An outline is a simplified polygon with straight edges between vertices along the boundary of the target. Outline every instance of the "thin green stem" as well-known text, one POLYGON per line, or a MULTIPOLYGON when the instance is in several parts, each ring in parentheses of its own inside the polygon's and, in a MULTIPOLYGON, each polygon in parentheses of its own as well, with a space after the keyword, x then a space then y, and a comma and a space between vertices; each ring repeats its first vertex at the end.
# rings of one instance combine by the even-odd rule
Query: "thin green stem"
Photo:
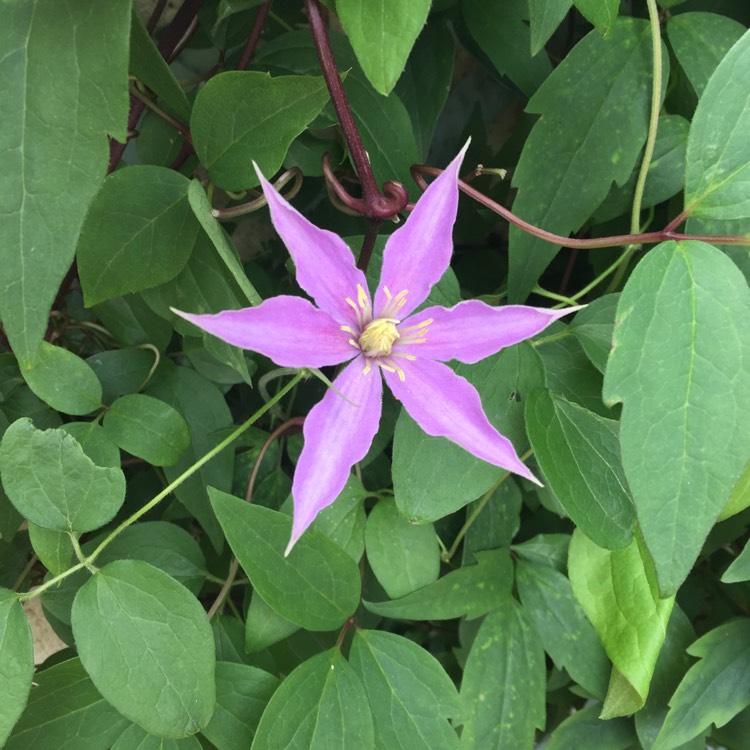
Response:
MULTIPOLYGON (((658 11, 656 0, 647 0, 652 46, 652 62, 653 70, 652 83, 651 106, 647 136, 642 160, 636 183, 631 213, 630 232, 635 235, 642 231, 641 224, 641 213, 643 197, 649 169, 653 156, 658 126, 659 113, 661 105, 661 95, 663 75, 663 70, 661 36, 658 11)), ((621 262, 617 269, 607 290, 612 291, 618 288, 626 272, 632 257, 640 248, 641 244, 631 244, 626 249, 621 262)))
POLYGON ((210 460, 228 446, 299 383, 307 374, 305 370, 301 370, 264 405, 212 449, 205 454, 147 503, 118 526, 101 542, 91 554, 79 563, 51 579, 32 591, 20 596, 21 600, 33 598, 45 591, 84 567, 89 567, 109 544, 123 531, 142 517, 152 509, 210 460))
POLYGON ((544 289, 538 285, 533 288, 532 292, 546 298, 572 306, 576 305, 574 299, 569 297, 552 292, 544 289))

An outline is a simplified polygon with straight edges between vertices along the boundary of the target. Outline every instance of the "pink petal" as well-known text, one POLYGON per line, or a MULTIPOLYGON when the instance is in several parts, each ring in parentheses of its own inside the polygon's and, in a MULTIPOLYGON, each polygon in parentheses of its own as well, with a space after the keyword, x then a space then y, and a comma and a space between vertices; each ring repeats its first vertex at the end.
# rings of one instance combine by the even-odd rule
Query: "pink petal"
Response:
MULTIPOLYGON (((376 318, 382 315, 387 302, 386 287, 394 296, 403 290, 407 291, 406 302, 400 310, 399 319, 403 319, 426 299, 432 286, 439 280, 448 267, 453 248, 452 231, 456 217, 458 201, 458 172, 469 144, 468 142, 438 178, 434 180, 420 198, 403 226, 391 234, 385 246, 381 279, 375 298, 376 318)), ((397 317, 386 313, 385 317, 397 317)))
POLYGON ((401 401, 405 409, 428 435, 445 437, 479 458, 520 475, 536 483, 541 484, 520 460, 510 441, 498 432, 489 422, 482 408, 480 397, 474 387, 444 364, 424 359, 410 361, 397 359, 406 379, 401 380, 397 374, 383 370, 383 374, 395 397, 401 401))
POLYGON ((282 197, 263 176, 255 165, 264 193, 269 205, 272 221, 276 230, 286 246, 295 264, 297 282, 315 301, 319 307, 332 315, 337 321, 351 325, 357 321, 353 308, 345 301, 347 297, 356 301, 359 286, 363 287, 369 302, 369 294, 364 274, 356 267, 352 253, 342 239, 334 233, 319 228, 307 220, 282 197))
POLYGON ((574 307, 561 310, 554 310, 517 305, 493 307, 477 300, 463 301, 450 309, 438 306, 426 308, 401 324, 398 329, 402 334, 403 342, 394 347, 394 351, 403 351, 424 358, 446 361, 453 359, 468 363, 475 363, 507 347, 534 336, 556 320, 582 308, 574 307), (423 343, 408 345, 408 337, 411 332, 407 329, 430 320, 423 343))
POLYGON ((378 428, 382 405, 382 382, 378 367, 373 367, 364 375, 365 365, 363 357, 359 357, 342 371, 333 383, 335 389, 329 389, 322 400, 310 411, 304 422, 304 446, 297 465, 293 482, 294 513, 292 535, 285 554, 289 552, 320 511, 332 503, 341 492, 350 474, 352 466, 366 455, 378 428), (337 390, 347 398, 342 397, 337 390))
POLYGON ((202 329, 235 346, 258 352, 270 358, 278 365, 288 367, 319 367, 343 363, 359 353, 348 341, 351 336, 342 330, 338 322, 327 313, 314 307, 307 299, 291 296, 277 296, 266 300, 259 306, 237 310, 226 310, 216 314, 190 314, 172 308, 175 313, 202 329))

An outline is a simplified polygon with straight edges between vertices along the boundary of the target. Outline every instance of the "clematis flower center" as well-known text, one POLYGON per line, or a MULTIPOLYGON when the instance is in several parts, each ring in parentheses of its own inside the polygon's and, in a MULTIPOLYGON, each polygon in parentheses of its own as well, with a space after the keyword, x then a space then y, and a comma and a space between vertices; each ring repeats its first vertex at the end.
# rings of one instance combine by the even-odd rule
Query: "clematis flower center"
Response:
POLYGON ((359 338, 359 346, 364 354, 369 357, 377 357, 390 355, 394 342, 401 336, 395 327, 400 321, 393 318, 378 318, 367 324, 359 338))

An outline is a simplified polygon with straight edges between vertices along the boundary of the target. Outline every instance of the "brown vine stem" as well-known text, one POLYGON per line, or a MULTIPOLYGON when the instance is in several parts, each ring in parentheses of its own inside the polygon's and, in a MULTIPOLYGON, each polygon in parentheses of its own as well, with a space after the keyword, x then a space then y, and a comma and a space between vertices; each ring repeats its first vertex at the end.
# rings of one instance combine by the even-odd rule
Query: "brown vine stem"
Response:
MULTIPOLYGON (((474 188, 463 180, 459 180, 460 190, 490 210, 501 216, 518 228, 549 243, 569 248, 598 249, 633 244, 654 244, 669 240, 697 240, 710 243, 740 246, 750 246, 750 235, 713 235, 680 233, 665 229, 660 231, 619 235, 588 239, 566 237, 552 233, 528 223, 503 206, 474 188)), ((417 183, 423 190, 427 187, 422 175, 438 176, 443 170, 428 166, 420 165, 412 168, 412 173, 417 183)))
POLYGON ((363 244, 358 261, 358 267, 365 271, 369 261, 380 221, 394 217, 404 210, 408 202, 408 194, 405 188, 397 183, 387 183, 383 193, 379 190, 340 77, 333 55, 322 9, 318 0, 305 0, 305 6, 318 58, 328 90, 362 188, 362 199, 354 199, 341 188, 334 187, 337 195, 347 207, 354 209, 369 220, 363 244))
POLYGON ((271 5, 271 0, 267 0, 259 8, 250 34, 236 67, 237 70, 244 70, 247 66, 253 55, 258 42, 267 16, 271 5))

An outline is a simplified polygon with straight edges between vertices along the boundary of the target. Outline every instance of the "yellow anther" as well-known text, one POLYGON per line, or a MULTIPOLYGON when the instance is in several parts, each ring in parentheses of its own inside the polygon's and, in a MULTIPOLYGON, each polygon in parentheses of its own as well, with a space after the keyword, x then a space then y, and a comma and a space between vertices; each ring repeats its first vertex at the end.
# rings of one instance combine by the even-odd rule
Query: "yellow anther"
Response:
POLYGON ((390 354, 393 344, 399 337, 399 333, 396 328, 396 324, 400 321, 390 318, 378 318, 367 325, 361 335, 359 340, 359 344, 364 354, 370 357, 378 357, 390 354))

